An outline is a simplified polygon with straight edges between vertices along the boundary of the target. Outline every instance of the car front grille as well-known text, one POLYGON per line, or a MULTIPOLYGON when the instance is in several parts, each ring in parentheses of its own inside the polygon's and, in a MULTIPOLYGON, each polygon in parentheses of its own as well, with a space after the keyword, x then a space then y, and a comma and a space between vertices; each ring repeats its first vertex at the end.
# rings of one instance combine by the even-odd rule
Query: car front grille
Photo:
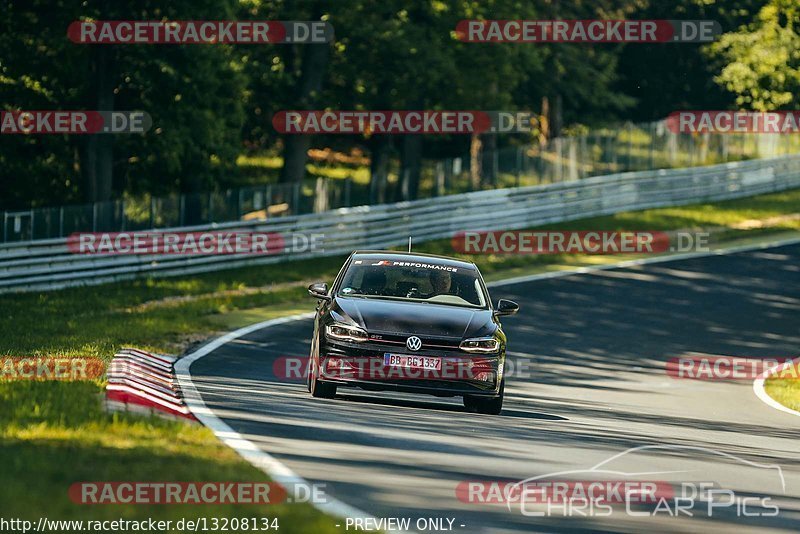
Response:
MULTIPOLYGON (((370 333, 368 344, 378 348, 383 348, 390 352, 398 350, 400 346, 404 351, 408 350, 406 344, 408 338, 414 334, 406 334, 400 335, 396 334, 370 333)), ((461 340, 460 338, 452 338, 425 336, 418 335, 422 342, 421 348, 414 352, 421 353, 427 351, 452 351, 464 354, 459 347, 461 340)))

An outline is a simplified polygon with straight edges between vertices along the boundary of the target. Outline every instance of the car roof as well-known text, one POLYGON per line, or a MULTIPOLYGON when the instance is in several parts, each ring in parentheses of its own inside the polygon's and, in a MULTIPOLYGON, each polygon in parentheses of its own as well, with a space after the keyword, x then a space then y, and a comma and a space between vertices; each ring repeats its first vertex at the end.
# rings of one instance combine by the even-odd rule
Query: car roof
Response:
POLYGON ((438 265, 453 267, 461 269, 477 271, 477 268, 474 263, 460 260, 451 257, 412 252, 369 250, 354 251, 352 255, 353 259, 368 260, 381 260, 438 265))

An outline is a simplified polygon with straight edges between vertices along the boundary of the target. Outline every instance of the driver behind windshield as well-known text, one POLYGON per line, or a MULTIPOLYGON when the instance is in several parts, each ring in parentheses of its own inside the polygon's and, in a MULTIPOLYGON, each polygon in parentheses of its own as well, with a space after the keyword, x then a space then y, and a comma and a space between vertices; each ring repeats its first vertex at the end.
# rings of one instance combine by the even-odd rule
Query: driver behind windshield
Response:
POLYGON ((384 265, 356 265, 348 269, 341 284, 340 292, 341 296, 356 295, 379 297, 428 300, 432 299, 436 302, 462 305, 485 306, 485 302, 475 274, 471 272, 457 273, 441 269, 401 268, 394 268, 384 265))
POLYGON ((447 271, 440 271, 436 270, 431 272, 429 277, 432 289, 431 296, 450 294, 450 290, 452 285, 452 280, 451 273, 447 271))

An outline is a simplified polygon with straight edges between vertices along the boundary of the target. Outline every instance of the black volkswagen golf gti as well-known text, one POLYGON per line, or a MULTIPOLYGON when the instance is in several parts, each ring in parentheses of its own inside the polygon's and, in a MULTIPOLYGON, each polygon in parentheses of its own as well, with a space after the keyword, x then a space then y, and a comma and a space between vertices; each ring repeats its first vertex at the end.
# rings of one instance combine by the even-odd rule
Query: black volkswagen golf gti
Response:
POLYGON ((475 264, 450 258, 423 254, 382 251, 357 251, 350 255, 330 288, 324 283, 313 284, 307 289, 318 301, 309 363, 308 388, 314 397, 333 398, 339 386, 359 387, 371 391, 387 390, 448 396, 463 396, 465 408, 473 412, 499 414, 503 404, 506 338, 497 317, 516 313, 519 308, 516 303, 501 298, 494 309, 484 282, 475 264))

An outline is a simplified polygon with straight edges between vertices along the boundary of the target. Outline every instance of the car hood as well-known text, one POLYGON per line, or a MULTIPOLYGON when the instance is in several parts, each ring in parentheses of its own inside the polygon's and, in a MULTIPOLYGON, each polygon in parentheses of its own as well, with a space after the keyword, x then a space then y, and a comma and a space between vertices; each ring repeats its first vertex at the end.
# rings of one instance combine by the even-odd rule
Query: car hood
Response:
POLYGON ((497 326, 492 319, 492 311, 437 304, 405 302, 375 299, 337 297, 333 303, 331 311, 335 319, 340 320, 336 315, 351 319, 354 323, 370 332, 385 332, 431 336, 466 338, 489 336, 495 332, 497 326))

